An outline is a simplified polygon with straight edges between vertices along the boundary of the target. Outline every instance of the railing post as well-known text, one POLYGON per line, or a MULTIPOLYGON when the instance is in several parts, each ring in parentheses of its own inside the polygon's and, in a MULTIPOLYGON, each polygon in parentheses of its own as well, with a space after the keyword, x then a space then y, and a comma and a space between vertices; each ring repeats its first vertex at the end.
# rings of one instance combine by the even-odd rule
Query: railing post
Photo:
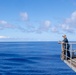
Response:
POLYGON ((64 47, 62 43, 61 44, 61 51, 62 49, 61 55, 61 59, 64 60, 65 58, 64 51, 64 47))
POLYGON ((63 61, 63 46, 61 42, 61 51, 62 49, 61 54, 61 58, 63 61))
POLYGON ((67 61, 67 42, 66 44, 66 50, 65 48, 66 52, 65 50, 66 54, 65 52, 66 58, 67 61))
POLYGON ((71 65, 72 57, 72 44, 70 44, 70 63, 71 65))

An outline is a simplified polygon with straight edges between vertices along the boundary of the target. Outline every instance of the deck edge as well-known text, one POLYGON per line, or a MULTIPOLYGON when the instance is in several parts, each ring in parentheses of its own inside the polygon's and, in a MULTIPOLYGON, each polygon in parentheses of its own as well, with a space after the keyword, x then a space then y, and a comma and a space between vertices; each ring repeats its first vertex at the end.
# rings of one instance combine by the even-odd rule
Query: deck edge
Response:
POLYGON ((68 60, 64 60, 64 64, 65 63, 75 72, 76 72, 76 68, 73 66, 68 62, 66 61, 68 60))

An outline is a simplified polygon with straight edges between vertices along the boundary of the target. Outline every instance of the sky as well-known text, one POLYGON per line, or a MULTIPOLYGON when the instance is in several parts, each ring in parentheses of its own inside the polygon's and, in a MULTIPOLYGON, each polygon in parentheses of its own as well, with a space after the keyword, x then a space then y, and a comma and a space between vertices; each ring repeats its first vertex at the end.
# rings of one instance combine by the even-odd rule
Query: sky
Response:
POLYGON ((66 34, 69 41, 76 41, 76 28, 75 30, 76 26, 76 0, 0 0, 0 41, 58 41, 63 39, 62 36, 62 35, 66 34))

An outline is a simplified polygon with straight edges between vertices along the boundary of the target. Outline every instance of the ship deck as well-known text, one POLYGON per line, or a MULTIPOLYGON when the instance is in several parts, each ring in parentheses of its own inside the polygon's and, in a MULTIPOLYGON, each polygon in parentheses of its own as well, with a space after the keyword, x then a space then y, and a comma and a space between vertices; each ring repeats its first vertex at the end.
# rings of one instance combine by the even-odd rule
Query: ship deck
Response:
POLYGON ((72 69, 76 72, 76 57, 73 58, 68 60, 64 60, 65 63, 72 69))

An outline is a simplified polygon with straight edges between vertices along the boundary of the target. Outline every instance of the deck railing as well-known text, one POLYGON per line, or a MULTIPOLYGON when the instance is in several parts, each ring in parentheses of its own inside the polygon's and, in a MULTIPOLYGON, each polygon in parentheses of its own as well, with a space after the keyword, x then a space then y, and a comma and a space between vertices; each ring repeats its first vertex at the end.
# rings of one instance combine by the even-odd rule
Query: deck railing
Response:
POLYGON ((73 50, 73 45, 76 47, 76 43, 69 43, 70 47, 68 51, 67 46, 67 42, 66 44, 66 48, 65 50, 63 44, 61 44, 62 51, 66 50, 66 53, 64 55, 65 59, 63 60, 68 60, 68 57, 71 65, 73 61, 74 63, 72 64, 76 65, 76 60, 73 59, 76 58, 75 51, 76 53, 76 48, 74 49, 73 50), (67 56, 67 51, 71 52, 70 53, 70 57, 67 56))

